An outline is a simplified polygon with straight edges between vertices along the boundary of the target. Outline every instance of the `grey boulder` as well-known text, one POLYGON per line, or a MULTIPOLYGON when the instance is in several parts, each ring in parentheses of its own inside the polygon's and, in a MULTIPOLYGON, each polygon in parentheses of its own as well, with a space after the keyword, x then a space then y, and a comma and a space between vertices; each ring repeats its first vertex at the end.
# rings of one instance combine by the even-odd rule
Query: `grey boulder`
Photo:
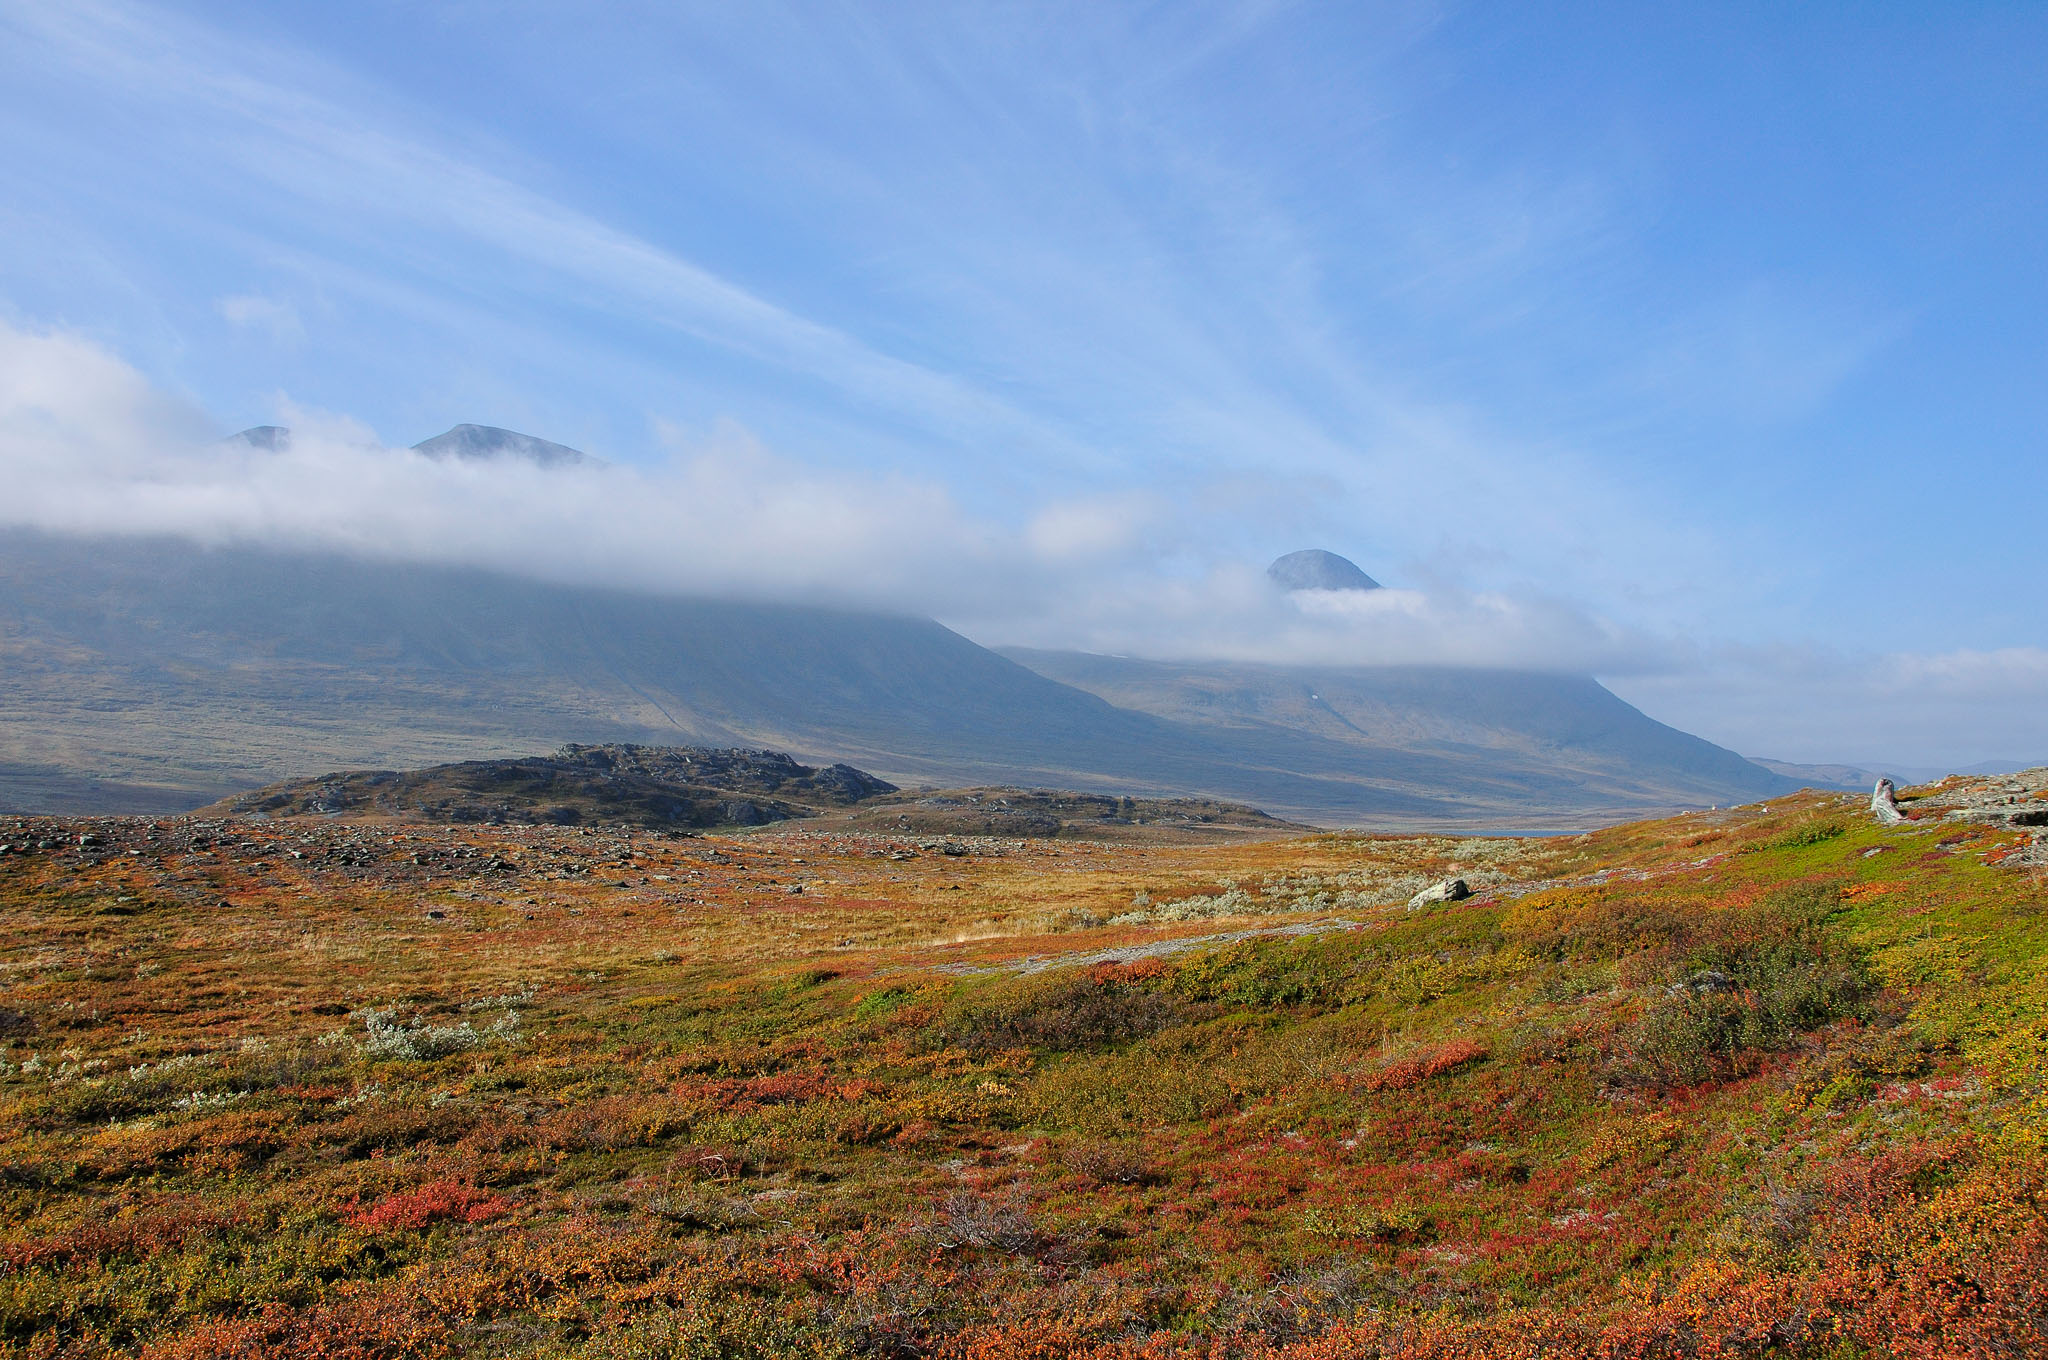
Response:
POLYGON ((1452 878, 1443 881, 1414 895, 1406 905, 1411 912, 1427 906, 1463 900, 1471 896, 1470 888, 1462 878, 1452 878))

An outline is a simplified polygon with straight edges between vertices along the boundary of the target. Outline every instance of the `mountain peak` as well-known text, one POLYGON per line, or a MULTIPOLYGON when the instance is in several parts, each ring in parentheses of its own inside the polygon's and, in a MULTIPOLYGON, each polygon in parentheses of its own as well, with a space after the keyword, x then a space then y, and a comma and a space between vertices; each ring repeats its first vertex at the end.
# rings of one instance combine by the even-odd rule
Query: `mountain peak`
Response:
POLYGON ((262 452, 278 453, 287 451, 291 445, 292 436, 289 428, 270 425, 259 425, 242 430, 228 437, 227 443, 239 442, 262 452))
POLYGON ((1285 590, 1378 590, 1381 586, 1346 557, 1321 549, 1306 549, 1282 555, 1268 567, 1267 575, 1285 590))
POLYGON ((415 450, 435 459, 493 460, 520 459, 544 467, 597 464, 601 461, 572 448, 518 432, 501 428, 465 423, 455 426, 444 433, 414 445, 415 450))

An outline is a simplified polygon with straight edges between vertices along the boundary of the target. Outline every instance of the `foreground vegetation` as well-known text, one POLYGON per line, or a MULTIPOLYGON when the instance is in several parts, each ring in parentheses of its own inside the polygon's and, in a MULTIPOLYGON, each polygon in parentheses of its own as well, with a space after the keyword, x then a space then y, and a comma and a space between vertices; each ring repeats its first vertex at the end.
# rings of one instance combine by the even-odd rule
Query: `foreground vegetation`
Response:
POLYGON ((1548 840, 1318 837, 1212 847, 910 840, 798 830, 684 839, 615 830, 235 821, 1 822, 0 926, 0 1355, 709 1357, 2022 1356, 2048 1353, 2047 894, 2026 831, 1939 820, 1880 830, 1837 795, 1784 802, 1548 840), (1410 913, 1415 888, 1455 872, 1477 895, 1410 913))

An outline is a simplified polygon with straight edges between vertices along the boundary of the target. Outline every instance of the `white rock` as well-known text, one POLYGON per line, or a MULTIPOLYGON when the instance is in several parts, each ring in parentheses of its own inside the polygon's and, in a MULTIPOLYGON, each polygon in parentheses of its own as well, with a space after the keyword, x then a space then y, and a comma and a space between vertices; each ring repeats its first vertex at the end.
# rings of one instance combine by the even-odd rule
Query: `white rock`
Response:
POLYGON ((1409 900, 1407 907, 1411 912, 1426 906, 1462 900, 1472 895, 1463 878, 1451 878, 1443 881, 1418 893, 1409 900))
POLYGON ((1875 785, 1871 799, 1870 809, 1880 823, 1884 825, 1899 825, 1908 820, 1897 804, 1894 782, 1888 778, 1880 778, 1875 785))

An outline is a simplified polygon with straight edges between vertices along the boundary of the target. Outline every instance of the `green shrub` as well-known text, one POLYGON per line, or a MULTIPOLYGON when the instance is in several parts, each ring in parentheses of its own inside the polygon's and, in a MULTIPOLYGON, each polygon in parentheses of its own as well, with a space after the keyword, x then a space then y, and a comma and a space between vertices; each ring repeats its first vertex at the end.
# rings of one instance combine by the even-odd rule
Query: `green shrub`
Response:
POLYGON ((1754 847, 1761 850, 1802 848, 1831 841, 1845 835, 1849 828, 1844 822, 1830 820, 1810 823, 1792 828, 1754 847))
POLYGON ((1640 1020, 1622 1035, 1616 1074, 1624 1084, 1668 1088, 1741 1073, 1750 1054, 1784 1051, 1801 1035, 1844 1017, 1864 1017, 1876 984, 1863 954, 1826 930, 1826 920, 1840 905, 1838 886, 1808 884, 1779 890, 1759 905, 1705 921, 1695 942, 1640 1020))
POLYGON ((1243 943, 1196 958, 1173 972, 1170 985, 1177 994, 1192 1000, 1262 1008, 1287 1006, 1335 1004, 1343 996, 1356 969, 1355 950, 1334 948, 1329 940, 1262 940, 1243 943))
POLYGON ((988 1051, 1022 1046, 1060 1051, 1111 1047, 1144 1038, 1197 1017, 1198 1010, 1182 999, 1125 982, 1101 980, 1087 974, 1070 974, 997 997, 982 999, 947 1018, 949 1041, 971 1050, 988 1051))

